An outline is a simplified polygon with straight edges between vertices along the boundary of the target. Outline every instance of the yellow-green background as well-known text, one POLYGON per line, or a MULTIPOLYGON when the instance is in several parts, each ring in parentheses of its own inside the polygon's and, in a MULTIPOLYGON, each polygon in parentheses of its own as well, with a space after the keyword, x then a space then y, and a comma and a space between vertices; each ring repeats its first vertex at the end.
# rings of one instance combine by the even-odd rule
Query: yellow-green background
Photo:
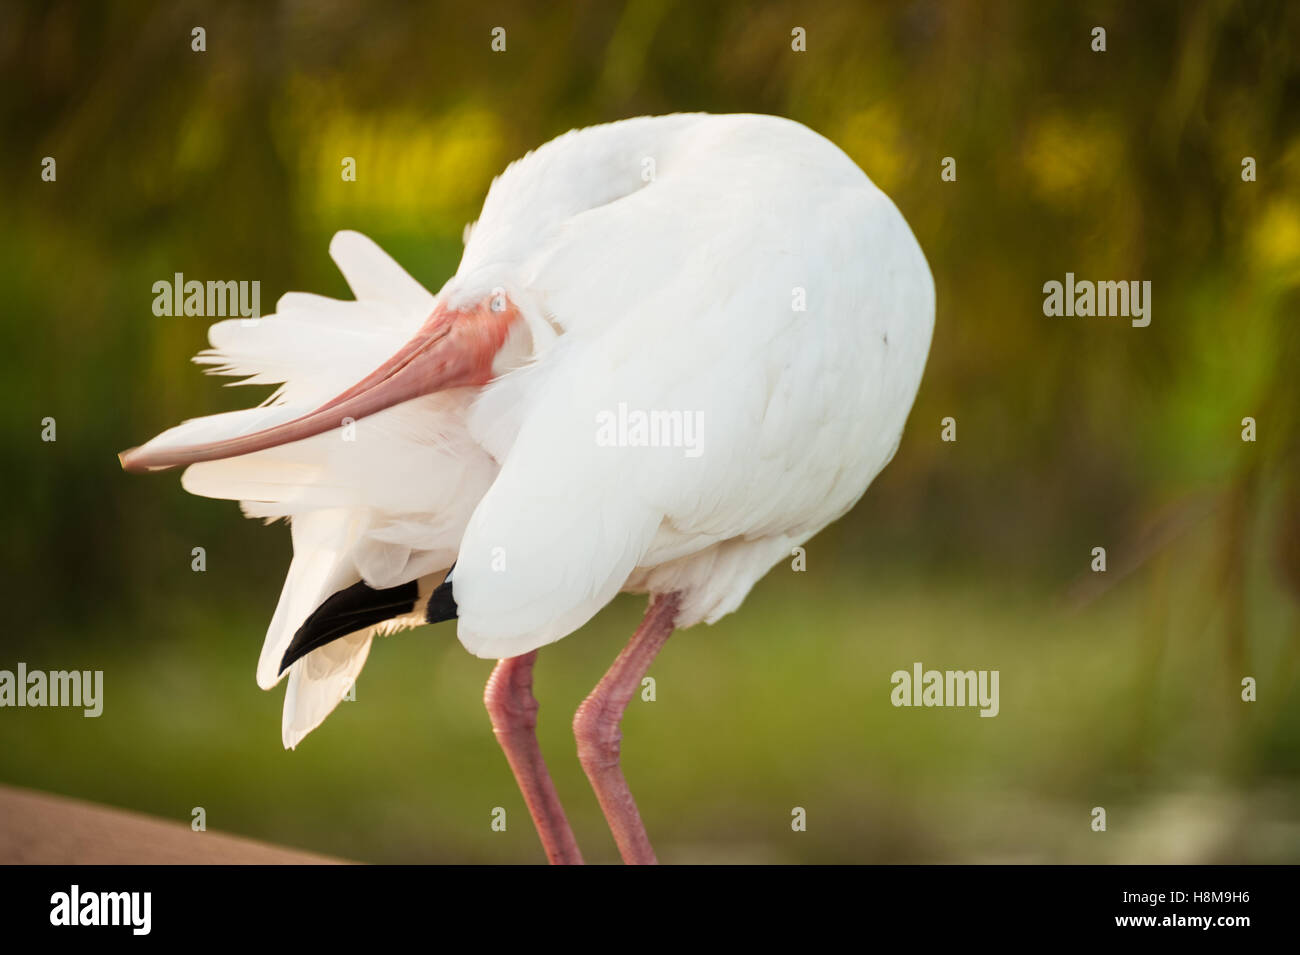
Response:
MULTIPOLYGON (((1300 5, 1284 3, 605 3, 53 3, 0 5, 0 476, 4 505, 0 668, 104 669, 105 713, 96 721, 69 710, 0 710, 0 779, 184 820, 203 805, 210 827, 368 861, 540 861, 540 849, 479 701, 490 664, 466 655, 448 624, 380 640, 350 701, 291 754, 279 746, 281 691, 258 691, 252 671, 290 552, 287 530, 242 520, 234 504, 187 498, 173 477, 127 477, 114 454, 181 419, 246 404, 253 391, 222 391, 186 360, 206 343, 204 319, 154 317, 152 283, 172 277, 261 280, 264 308, 289 289, 348 296, 325 251, 334 230, 361 229, 434 290, 455 270, 463 229, 505 163, 571 127, 678 110, 771 112, 800 120, 839 143, 900 206, 930 260, 939 300, 932 356, 901 450, 860 506, 810 543, 806 573, 779 565, 732 617, 673 637, 655 669, 659 700, 631 706, 624 764, 664 861, 1300 861, 1300 337, 1296 327, 1300 285, 1300 5), (888 675, 912 665, 1001 670, 1001 714, 892 708, 888 675), (1081 278, 1151 280, 1152 324, 1043 317, 1042 284, 1070 271, 1081 278), (1107 547, 1109 572, 1089 573, 1092 547, 1107 547), (1093 806, 1109 810, 1107 833, 1089 831, 1093 806), (957 443, 939 441, 939 420, 957 418, 957 443), (1258 702, 1240 701, 1242 677, 1258 679, 1258 702), (341 157, 357 158, 358 182, 340 180, 341 157), (941 157, 957 158, 957 182, 940 181, 941 157), (190 51, 192 27, 207 28, 207 53, 190 51), (808 832, 790 831, 793 806, 807 808, 808 832), (1242 417, 1257 418, 1259 441, 1241 441, 1242 417), (807 29, 807 53, 790 51, 792 27, 807 29), (190 571, 192 547, 207 548, 207 572, 190 571), (57 182, 40 181, 43 156, 57 158, 57 182), (494 806, 508 809, 506 833, 488 827, 494 806), (507 52, 490 51, 492 27, 507 29, 507 52), (1107 52, 1090 50, 1092 27, 1107 28, 1107 52), (1256 157, 1258 181, 1241 181, 1242 157, 1256 157), (40 441, 44 417, 57 419, 57 443, 40 441)), ((641 599, 626 597, 539 659, 540 735, 587 857, 616 858, 568 735, 571 714, 635 626, 641 599)))

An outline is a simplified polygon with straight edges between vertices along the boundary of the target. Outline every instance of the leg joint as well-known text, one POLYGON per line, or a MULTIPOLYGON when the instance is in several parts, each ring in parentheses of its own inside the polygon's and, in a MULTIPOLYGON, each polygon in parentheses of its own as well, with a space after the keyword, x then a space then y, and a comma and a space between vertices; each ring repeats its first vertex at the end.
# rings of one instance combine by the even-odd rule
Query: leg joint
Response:
POLYGON ((621 714, 611 711, 597 698, 589 697, 578 709, 575 715, 573 726, 580 761, 587 769, 612 767, 618 764, 621 747, 621 714))
POLYGON ((485 686, 484 703, 494 727, 500 729, 521 729, 532 730, 536 728, 539 705, 532 693, 531 682, 526 671, 515 667, 510 659, 498 664, 485 686))

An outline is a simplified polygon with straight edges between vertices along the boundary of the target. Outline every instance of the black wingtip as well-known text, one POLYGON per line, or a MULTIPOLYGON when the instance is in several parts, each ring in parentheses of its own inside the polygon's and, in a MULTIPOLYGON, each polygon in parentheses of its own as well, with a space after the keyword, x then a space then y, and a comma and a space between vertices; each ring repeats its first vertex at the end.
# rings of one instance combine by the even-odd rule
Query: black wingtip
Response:
POLYGON ((452 574, 450 570, 444 580, 430 595, 425 614, 427 623, 435 623, 458 618, 458 608, 453 595, 452 584, 452 574))
POLYGON ((391 588, 376 591, 361 581, 332 595, 311 614, 294 635, 282 658, 279 669, 281 675, 295 662, 306 654, 339 638, 413 611, 418 600, 418 584, 414 581, 391 588))

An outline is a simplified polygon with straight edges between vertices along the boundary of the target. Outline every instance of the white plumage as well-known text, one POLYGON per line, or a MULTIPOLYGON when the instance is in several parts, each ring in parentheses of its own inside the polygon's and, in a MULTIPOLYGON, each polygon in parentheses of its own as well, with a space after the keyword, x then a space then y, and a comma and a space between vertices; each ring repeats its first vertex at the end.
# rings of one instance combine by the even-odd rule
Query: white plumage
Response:
MULTIPOLYGON (((278 663, 296 629, 327 596, 360 580, 377 589, 417 580, 426 595, 451 565, 460 641, 482 658, 516 657, 580 628, 621 590, 682 594, 677 627, 713 621, 734 610, 771 566, 851 507, 895 452, 924 367, 933 325, 935 291, 923 254, 898 210, 836 146, 795 122, 763 116, 676 115, 636 119, 568 133, 512 164, 492 185, 455 276, 434 297, 365 237, 339 232, 329 249, 357 298, 353 303, 291 293, 254 328, 228 320, 211 329, 212 350, 196 359, 255 383, 283 383, 266 407, 187 422, 132 453, 145 455, 248 434, 304 416, 358 382, 405 345, 433 312, 504 297, 520 315, 493 361, 491 382, 421 396, 356 421, 354 441, 336 429, 267 449, 189 466, 182 483, 194 494, 240 500, 248 516, 290 518, 295 554, 257 671, 263 688, 276 684, 278 663), (676 447, 609 447, 596 440, 598 420, 619 408, 699 416, 699 454, 676 447)), ((282 736, 290 748, 323 720, 359 673, 375 634, 421 622, 418 611, 318 648, 290 667, 282 736)))

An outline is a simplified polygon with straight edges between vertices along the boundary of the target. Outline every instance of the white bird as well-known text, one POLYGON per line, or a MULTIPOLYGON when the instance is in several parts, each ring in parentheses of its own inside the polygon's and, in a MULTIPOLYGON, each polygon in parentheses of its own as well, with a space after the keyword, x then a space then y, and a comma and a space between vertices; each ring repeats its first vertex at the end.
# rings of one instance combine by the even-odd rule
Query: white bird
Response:
POLYGON ((896 451, 923 372, 934 323, 934 283, 921 249, 897 208, 837 146, 796 122, 769 116, 683 114, 633 119, 567 133, 513 163, 493 182, 456 274, 433 296, 365 236, 337 233, 329 250, 357 298, 352 303, 292 292, 261 322, 220 321, 196 361, 278 390, 261 407, 189 421, 120 456, 128 472, 187 466, 181 485, 195 495, 238 500, 249 517, 289 519, 295 552, 258 666, 258 684, 269 689, 288 671, 282 738, 292 748, 327 716, 359 675, 375 635, 456 616, 460 642, 476 656, 499 660, 484 692, 487 708, 551 862, 582 861, 537 743, 531 673, 537 649, 577 630, 622 590, 651 595, 643 624, 574 718, 578 751, 625 862, 657 861, 619 764, 619 723, 632 694, 672 629, 716 621, 736 609, 767 570, 852 507, 896 451))

